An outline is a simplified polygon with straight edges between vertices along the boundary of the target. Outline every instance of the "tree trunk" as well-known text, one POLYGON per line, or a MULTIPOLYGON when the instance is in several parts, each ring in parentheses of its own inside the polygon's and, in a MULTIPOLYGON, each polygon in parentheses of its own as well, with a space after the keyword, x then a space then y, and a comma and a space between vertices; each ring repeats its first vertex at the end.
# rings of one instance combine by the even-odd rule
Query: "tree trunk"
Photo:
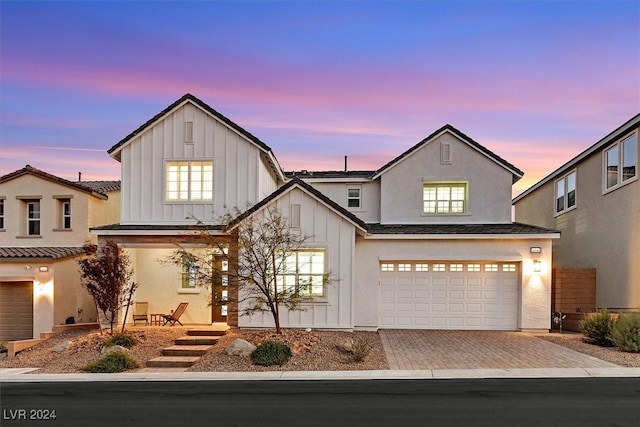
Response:
POLYGON ((274 317, 276 329, 276 334, 281 334, 279 313, 278 300, 277 282, 276 277, 276 265, 275 252, 272 252, 273 273, 274 295, 275 314, 274 317))

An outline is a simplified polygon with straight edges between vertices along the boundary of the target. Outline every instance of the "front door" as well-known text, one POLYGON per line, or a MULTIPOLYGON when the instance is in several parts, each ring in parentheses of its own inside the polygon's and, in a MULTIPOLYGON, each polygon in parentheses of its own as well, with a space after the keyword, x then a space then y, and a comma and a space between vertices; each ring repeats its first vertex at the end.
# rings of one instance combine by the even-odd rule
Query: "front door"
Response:
POLYGON ((212 316, 213 322, 222 322, 226 324, 228 305, 224 303, 228 300, 228 282, 229 284, 228 269, 229 264, 226 257, 215 257, 213 263, 214 261, 215 271, 219 274, 214 274, 212 294, 212 316))

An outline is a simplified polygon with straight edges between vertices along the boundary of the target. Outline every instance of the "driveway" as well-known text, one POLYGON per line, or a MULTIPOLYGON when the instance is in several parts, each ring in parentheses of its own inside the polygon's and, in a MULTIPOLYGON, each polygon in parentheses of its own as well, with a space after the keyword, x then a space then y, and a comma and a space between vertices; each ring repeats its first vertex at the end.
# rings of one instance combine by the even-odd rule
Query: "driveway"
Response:
POLYGON ((618 366, 543 340, 523 332, 479 331, 408 330, 378 330, 380 335, 390 368, 394 370, 464 369, 517 369, 540 368, 587 368, 618 367, 618 366))

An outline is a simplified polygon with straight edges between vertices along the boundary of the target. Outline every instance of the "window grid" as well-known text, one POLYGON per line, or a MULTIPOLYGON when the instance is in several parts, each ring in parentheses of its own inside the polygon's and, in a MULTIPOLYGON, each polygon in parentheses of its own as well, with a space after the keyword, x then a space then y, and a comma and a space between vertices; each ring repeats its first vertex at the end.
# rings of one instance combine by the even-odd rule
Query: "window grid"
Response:
POLYGON ((381 271, 386 272, 390 272, 394 271, 394 264, 392 263, 382 263, 381 266, 381 271))
POLYGON ((442 272, 446 271, 446 265, 444 264, 433 264, 433 271, 436 272, 442 272))
POLYGON ((515 272, 516 270, 516 265, 514 264, 503 264, 502 267, 502 271, 505 272, 515 272))
POLYGON ((449 271, 454 272, 459 272, 464 271, 464 267, 463 264, 450 264, 449 269, 449 271))
POLYGON ((472 272, 477 272, 481 271, 481 267, 480 264, 467 264, 467 271, 472 272))
POLYGON ((347 207, 353 209, 357 209, 361 208, 361 189, 359 188, 348 188, 347 191, 347 207))
POLYGON ((429 264, 423 263, 417 263, 415 266, 415 271, 418 272, 428 272, 429 270, 429 264))
POLYGON ((424 184, 423 189, 423 212, 426 214, 461 214, 466 212, 466 184, 424 184))
POLYGON ((40 235, 40 201, 32 201, 27 203, 27 218, 28 224, 27 228, 29 236, 35 236, 40 235))
POLYGON ((0 229, 4 229, 4 221, 5 217, 4 212, 4 199, 0 199, 0 229))
POLYGON ((209 201, 213 199, 213 163, 210 161, 172 161, 166 163, 166 196, 168 201, 209 201))
POLYGON ((284 272, 277 277, 278 283, 282 285, 286 290, 308 297, 323 297, 325 294, 325 250, 299 250, 291 253, 286 256, 284 260, 284 272))
POLYGON ((498 270, 498 265, 496 264, 485 264, 485 269, 484 267, 485 272, 497 272, 498 270))
POLYGON ((194 258, 188 255, 184 255, 182 261, 182 269, 181 273, 182 283, 182 288, 195 288, 197 284, 198 280, 198 276, 199 270, 196 262, 194 258))
POLYGON ((67 230, 72 228, 71 227, 71 201, 69 200, 66 200, 62 201, 62 228, 67 230))
POLYGON ((402 263, 398 264, 398 271, 403 272, 411 272, 412 270, 412 265, 407 263, 402 263))

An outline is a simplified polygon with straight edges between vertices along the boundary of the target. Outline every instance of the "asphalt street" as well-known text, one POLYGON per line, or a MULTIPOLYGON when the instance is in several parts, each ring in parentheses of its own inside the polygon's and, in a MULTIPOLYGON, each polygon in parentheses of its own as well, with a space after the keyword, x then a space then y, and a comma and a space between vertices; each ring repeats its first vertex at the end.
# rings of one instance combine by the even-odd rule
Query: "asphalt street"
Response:
POLYGON ((77 382, 1 383, 2 427, 15 426, 173 426, 209 425, 214 426, 530 426, 640 426, 640 378, 557 378, 553 379, 461 379, 439 380, 239 381, 151 382, 77 382))

